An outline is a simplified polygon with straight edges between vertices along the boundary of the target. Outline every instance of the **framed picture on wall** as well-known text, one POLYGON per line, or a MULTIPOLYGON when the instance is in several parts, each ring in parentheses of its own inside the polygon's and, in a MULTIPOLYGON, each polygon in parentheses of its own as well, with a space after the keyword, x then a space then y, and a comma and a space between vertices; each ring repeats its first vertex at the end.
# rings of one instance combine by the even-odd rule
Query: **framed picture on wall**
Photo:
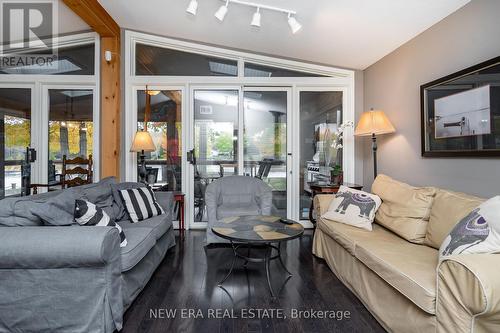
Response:
POLYGON ((500 156, 500 56, 485 62, 423 85, 421 87, 421 142, 422 156, 427 157, 477 157, 500 156))

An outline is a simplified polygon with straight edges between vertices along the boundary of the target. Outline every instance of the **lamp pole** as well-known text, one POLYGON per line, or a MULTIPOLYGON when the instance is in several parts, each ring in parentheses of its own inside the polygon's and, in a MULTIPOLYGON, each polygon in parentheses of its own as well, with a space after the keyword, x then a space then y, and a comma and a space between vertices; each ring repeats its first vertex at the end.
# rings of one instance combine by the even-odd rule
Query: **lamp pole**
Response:
POLYGON ((372 133, 372 144, 373 158, 374 176, 374 180, 377 176, 377 146, 376 137, 375 133, 372 133))

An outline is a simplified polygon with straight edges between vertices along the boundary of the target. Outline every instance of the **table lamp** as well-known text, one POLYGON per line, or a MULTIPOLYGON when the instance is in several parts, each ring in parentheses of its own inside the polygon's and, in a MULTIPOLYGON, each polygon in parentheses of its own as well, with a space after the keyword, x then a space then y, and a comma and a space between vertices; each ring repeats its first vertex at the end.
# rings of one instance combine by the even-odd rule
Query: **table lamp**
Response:
POLYGON ((130 151, 131 152, 140 152, 140 156, 139 181, 144 182, 146 181, 146 175, 145 156, 145 152, 151 152, 156 150, 155 145, 149 132, 142 130, 136 132, 130 151))
POLYGON ((375 110, 371 109, 371 110, 363 113, 356 127, 355 132, 355 136, 372 136, 372 146, 374 166, 374 179, 377 175, 377 147, 376 136, 383 134, 394 133, 395 129, 383 111, 379 110, 375 110))

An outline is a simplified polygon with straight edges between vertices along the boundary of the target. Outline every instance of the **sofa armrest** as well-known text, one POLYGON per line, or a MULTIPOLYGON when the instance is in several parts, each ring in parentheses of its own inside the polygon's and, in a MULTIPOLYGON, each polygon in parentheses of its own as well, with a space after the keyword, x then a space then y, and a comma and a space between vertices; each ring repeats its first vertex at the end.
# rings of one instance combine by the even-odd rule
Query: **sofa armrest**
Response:
POLYGON ((0 227, 0 269, 32 269, 85 267, 104 266, 113 259, 113 251, 119 251, 120 240, 118 230, 112 227, 67 226, 63 227, 47 226, 40 227, 0 227))
POLYGON ((314 209, 316 213, 317 218, 318 218, 324 214, 328 209, 330 204, 334 197, 334 195, 330 194, 319 194, 315 196, 314 195, 314 200, 313 205, 314 203, 314 209))
POLYGON ((449 332, 482 332, 497 331, 500 320, 500 280, 497 269, 500 265, 500 254, 472 254, 450 256, 440 262, 438 266, 436 308, 436 312, 438 324, 438 331, 449 332))

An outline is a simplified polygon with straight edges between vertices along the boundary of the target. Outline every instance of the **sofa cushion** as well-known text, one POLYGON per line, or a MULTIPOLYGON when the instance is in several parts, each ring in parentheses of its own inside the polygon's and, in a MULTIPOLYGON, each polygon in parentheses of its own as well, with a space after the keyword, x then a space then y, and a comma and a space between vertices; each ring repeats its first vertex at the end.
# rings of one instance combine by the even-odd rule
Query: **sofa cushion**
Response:
POLYGON ((356 244, 355 252, 355 256, 369 268, 424 311, 430 314, 435 314, 436 288, 436 270, 438 262, 438 251, 428 246, 415 244, 410 243, 399 237, 395 236, 391 238, 380 239, 376 237, 363 239, 356 244))
POLYGON ((132 269, 135 265, 141 261, 156 243, 155 234, 152 228, 123 228, 127 241, 127 245, 121 248, 121 254, 122 272, 132 269))
POLYGON ((165 214, 157 216, 135 223, 133 223, 128 220, 117 222, 123 229, 136 228, 147 228, 153 230, 156 240, 160 238, 171 228, 172 228, 172 224, 171 220, 168 215, 165 214))
POLYGON ((317 227, 327 234, 354 256, 393 287, 415 304, 427 312, 433 314, 435 313, 435 293, 436 269, 438 261, 438 251, 427 246, 410 243, 380 225, 373 225, 373 231, 369 231, 332 221, 319 219, 317 227))
POLYGON ((424 244, 432 247, 438 249, 441 245, 454 226, 474 209, 486 200, 480 198, 461 193, 439 189, 436 195, 431 209, 430 218, 426 232, 424 244))
POLYGON ((385 175, 378 175, 372 186, 372 192, 378 195, 382 200, 382 204, 377 212, 375 221, 407 240, 414 243, 420 244, 424 242, 433 199, 437 190, 431 187, 426 187, 418 188, 395 180, 385 175))
POLYGON ((62 192, 60 191, 52 191, 31 196, 17 197, 11 197, 0 200, 0 225, 9 226, 38 226, 43 225, 43 221, 37 216, 32 213, 31 209, 34 204, 47 202, 47 200, 60 194, 62 192))
POLYGON ((75 191, 66 190, 61 192, 56 196, 50 198, 43 202, 32 202, 30 209, 33 215, 38 216, 46 225, 61 226, 65 226, 75 224, 74 215, 75 201, 82 198, 84 193, 75 191))
POLYGON ((345 248, 350 254, 354 256, 356 243, 363 239, 374 237, 384 237, 384 233, 394 237, 394 234, 379 225, 373 225, 372 231, 370 231, 345 224, 321 218, 317 219, 317 227, 327 234, 345 248))
POLYGON ((234 216, 256 215, 260 215, 260 209, 258 205, 254 202, 243 205, 240 203, 223 203, 217 207, 217 219, 219 220, 223 218, 234 216))

